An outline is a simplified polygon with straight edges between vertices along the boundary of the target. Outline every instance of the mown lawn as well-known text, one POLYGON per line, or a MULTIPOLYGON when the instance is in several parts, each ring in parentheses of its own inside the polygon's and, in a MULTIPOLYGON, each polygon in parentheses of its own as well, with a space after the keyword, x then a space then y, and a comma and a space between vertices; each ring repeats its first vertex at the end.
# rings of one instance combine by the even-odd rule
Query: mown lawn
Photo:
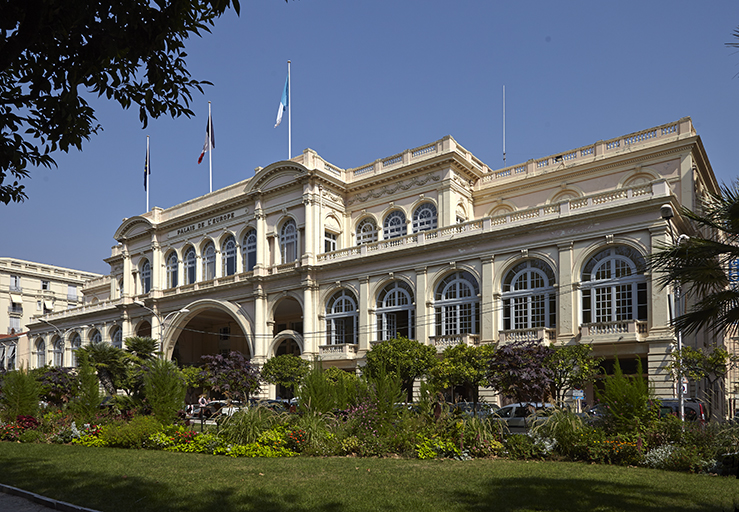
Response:
POLYGON ((58 445, 23 444, 2 442, 0 446, 0 482, 101 511, 157 511, 220 512, 239 511, 285 512, 322 511, 328 512, 375 511, 555 511, 732 511, 739 502, 739 481, 734 478, 704 476, 644 469, 567 463, 510 461, 506 460, 434 461, 391 459, 328 458, 252 459, 137 450, 127 450, 58 445))

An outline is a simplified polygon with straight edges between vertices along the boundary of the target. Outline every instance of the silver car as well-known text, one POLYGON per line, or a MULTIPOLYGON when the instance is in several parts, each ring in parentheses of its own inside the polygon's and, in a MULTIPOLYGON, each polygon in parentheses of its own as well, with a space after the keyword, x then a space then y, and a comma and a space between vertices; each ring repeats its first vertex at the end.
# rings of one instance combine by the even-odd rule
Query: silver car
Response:
POLYGON ((510 432, 515 433, 519 433, 526 432, 542 418, 554 411, 554 405, 550 403, 532 402, 520 402, 507 405, 494 412, 491 417, 493 420, 505 422, 510 432))

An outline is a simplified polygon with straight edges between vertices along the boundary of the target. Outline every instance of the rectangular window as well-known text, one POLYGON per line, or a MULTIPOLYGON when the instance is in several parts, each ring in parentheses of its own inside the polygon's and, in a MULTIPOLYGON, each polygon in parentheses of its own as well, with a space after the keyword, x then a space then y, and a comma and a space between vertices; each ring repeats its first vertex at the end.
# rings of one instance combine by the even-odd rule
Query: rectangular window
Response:
POLYGON ((611 287, 595 288, 595 322, 608 322, 612 321, 612 291, 611 287))
POLYGON ((51 290, 50 289, 50 282, 47 280, 42 280, 41 283, 41 289, 45 291, 51 290))
POLYGON ((20 320, 22 320, 18 317, 9 317, 9 334, 19 333, 20 331, 20 320))
POLYGON ((329 232, 325 232, 324 243, 324 252, 328 253, 337 250, 337 235, 329 232))
POLYGON ((42 301, 38 300, 36 306, 36 310, 38 311, 42 311, 42 301))
POLYGON ((21 291, 21 285, 20 276, 11 275, 10 278, 10 291, 21 291))
POLYGON ((230 328, 231 327, 228 326, 220 328, 220 339, 222 340, 226 340, 230 339, 230 328))
POLYGON ((77 286, 75 285, 69 284, 68 287, 68 291, 67 296, 68 300, 75 301, 77 300, 77 286))

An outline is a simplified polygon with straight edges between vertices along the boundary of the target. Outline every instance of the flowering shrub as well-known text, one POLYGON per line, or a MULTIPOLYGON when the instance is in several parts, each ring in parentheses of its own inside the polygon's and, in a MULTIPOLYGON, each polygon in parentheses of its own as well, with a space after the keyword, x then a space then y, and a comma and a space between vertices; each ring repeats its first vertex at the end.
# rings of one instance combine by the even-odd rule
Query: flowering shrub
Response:
POLYGON ((588 455, 591 462, 620 465, 633 465, 637 464, 641 461, 642 457, 641 449, 638 442, 623 440, 616 438, 608 438, 600 440, 593 440, 588 446, 588 455))
POLYGON ((38 420, 34 416, 18 415, 15 423, 23 429, 23 430, 34 429, 38 428, 40 424, 38 420))
POLYGON ((21 435, 23 431, 22 427, 16 424, 9 423, 0 425, 0 440, 5 441, 10 441, 14 442, 19 441, 21 435))
POLYGON ((706 471, 716 465, 716 460, 705 460, 701 458, 699 451, 696 446, 683 446, 671 444, 667 444, 652 449, 643 458, 642 465, 652 468, 674 471, 684 471, 699 472, 706 471))
POLYGON ((303 429, 295 428, 287 432, 286 437, 287 447, 291 450, 300 453, 307 442, 307 434, 303 429))
POLYGON ((89 447, 104 447, 108 445, 100 436, 102 432, 100 426, 93 424, 84 424, 80 430, 73 421, 71 428, 72 435, 73 437, 72 444, 76 444, 89 447))

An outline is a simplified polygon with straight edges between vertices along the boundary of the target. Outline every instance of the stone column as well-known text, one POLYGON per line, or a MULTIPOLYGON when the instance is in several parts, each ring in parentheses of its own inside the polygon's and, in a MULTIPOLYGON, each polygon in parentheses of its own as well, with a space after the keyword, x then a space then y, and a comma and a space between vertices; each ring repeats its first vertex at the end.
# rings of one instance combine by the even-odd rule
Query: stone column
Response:
POLYGON ((151 246, 152 250, 151 265, 151 291, 165 289, 166 282, 162 281, 163 273, 166 280, 166 272, 162 272, 163 265, 161 247, 155 236, 153 236, 151 246))
POLYGON ((267 332, 268 324, 268 308, 267 295, 265 294, 261 280, 254 283, 254 291, 253 295, 255 303, 254 334, 254 349, 253 357, 258 361, 267 359, 268 347, 272 337, 271 331, 267 332))
POLYGON ((359 327, 359 334, 358 339, 360 352, 369 350, 373 331, 370 309, 374 312, 374 304, 371 304, 369 294, 369 276, 362 276, 359 280, 359 317, 358 321, 359 327))
POLYGON ((123 288, 122 293, 124 297, 133 295, 133 291, 135 288, 133 271, 132 266, 131 258, 126 245, 124 245, 122 249, 123 263, 123 288))
POLYGON ((577 284, 579 280, 578 276, 573 276, 573 242, 566 242, 568 243, 558 244, 558 272, 557 281, 558 289, 557 334, 557 339, 558 343, 568 343, 575 335, 576 328, 579 324, 577 316, 579 309, 578 304, 579 296, 577 284))
POLYGON ((261 200, 257 198, 256 202, 255 213, 257 237, 256 256, 256 261, 254 271, 255 275, 264 275, 265 272, 269 265, 267 241, 267 232, 266 215, 261 207, 261 200))
POLYGON ((498 312, 497 303, 499 294, 495 294, 494 283, 494 255, 481 258, 482 269, 481 274, 482 283, 480 283, 481 297, 480 296, 481 323, 480 342, 491 342, 497 339, 498 312))
POLYGON ((316 315, 315 292, 317 289, 317 285, 310 275, 307 275, 302 283, 303 289, 303 331, 304 347, 303 354, 312 358, 318 355, 318 338, 316 320, 316 315))
POLYGON ((415 268, 416 278, 415 300, 416 312, 415 318, 416 322, 416 339, 423 344, 429 344, 429 337, 433 335, 435 319, 433 313, 432 302, 427 302, 427 267, 415 268))

